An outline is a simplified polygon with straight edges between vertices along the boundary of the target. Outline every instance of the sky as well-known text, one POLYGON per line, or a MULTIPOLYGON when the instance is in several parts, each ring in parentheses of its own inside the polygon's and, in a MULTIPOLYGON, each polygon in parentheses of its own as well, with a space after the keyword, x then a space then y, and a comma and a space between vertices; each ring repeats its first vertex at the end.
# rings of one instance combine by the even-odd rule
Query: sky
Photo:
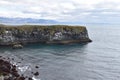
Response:
POLYGON ((62 22, 77 22, 96 23, 119 23, 120 21, 120 0, 0 0, 0 17, 17 18, 25 18, 42 19, 47 19, 54 20, 62 22))

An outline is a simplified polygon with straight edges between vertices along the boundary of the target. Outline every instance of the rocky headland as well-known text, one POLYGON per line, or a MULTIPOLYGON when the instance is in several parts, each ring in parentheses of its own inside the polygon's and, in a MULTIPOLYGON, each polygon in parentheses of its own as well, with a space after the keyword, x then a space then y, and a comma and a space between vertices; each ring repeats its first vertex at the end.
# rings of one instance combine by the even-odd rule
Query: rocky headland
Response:
POLYGON ((40 43, 55 44, 63 44, 74 43, 78 43, 91 42, 90 37, 89 39, 88 33, 86 27, 82 26, 76 26, 60 25, 24 25, 12 26, 4 25, 0 25, 0 45, 12 45, 19 46, 17 45, 21 46, 18 44, 36 43, 40 43))

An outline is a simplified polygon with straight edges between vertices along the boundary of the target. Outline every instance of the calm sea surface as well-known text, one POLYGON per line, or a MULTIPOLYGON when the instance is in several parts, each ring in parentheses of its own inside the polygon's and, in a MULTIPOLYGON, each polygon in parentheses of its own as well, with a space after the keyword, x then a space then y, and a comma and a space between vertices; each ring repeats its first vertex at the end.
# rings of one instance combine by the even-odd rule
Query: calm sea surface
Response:
MULTIPOLYGON (((0 55, 10 56, 16 58, 16 62, 23 58, 23 60, 21 64, 25 66, 29 65, 32 67, 33 67, 38 64, 39 68, 38 70, 40 74, 37 78, 39 79, 37 80, 120 80, 120 26, 116 25, 87 25, 87 27, 89 34, 90 38, 94 41, 92 43, 84 44, 79 44, 59 45, 49 45, 35 44, 31 44, 26 46, 22 49, 18 49, 14 50, 10 48, 6 47, 0 47, 0 55)), ((31 68, 31 70, 35 71, 35 69, 31 68)), ((26 73, 30 75, 27 71, 26 73)))

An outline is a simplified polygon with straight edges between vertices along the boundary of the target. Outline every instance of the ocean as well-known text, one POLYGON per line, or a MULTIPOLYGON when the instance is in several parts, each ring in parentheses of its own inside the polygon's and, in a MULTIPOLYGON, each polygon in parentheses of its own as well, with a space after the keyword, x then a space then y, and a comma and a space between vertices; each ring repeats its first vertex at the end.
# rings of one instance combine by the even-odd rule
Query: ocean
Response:
POLYGON ((120 26, 118 25, 87 25, 86 24, 90 39, 94 40, 93 41, 93 42, 85 44, 77 44, 61 45, 57 45, 37 44, 29 44, 23 47, 25 48, 21 49, 13 49, 9 47, 0 47, 0 55, 5 56, 13 57, 15 58, 14 62, 22 61, 21 62, 19 66, 20 66, 22 71, 21 70, 21 74, 32 76, 30 73, 32 71, 37 71, 39 72, 39 76, 35 77, 36 79, 37 80, 120 80, 120 26), (34 66, 39 66, 39 69, 35 70, 34 66), (30 68, 29 69, 26 67, 30 66, 30 68))

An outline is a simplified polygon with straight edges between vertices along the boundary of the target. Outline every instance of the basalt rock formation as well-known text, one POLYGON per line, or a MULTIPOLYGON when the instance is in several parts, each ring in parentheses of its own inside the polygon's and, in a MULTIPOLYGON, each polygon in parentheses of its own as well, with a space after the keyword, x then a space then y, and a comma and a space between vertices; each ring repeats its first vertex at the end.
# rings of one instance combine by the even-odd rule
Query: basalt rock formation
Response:
MULTIPOLYGON (((0 80, 35 80, 37 79, 33 79, 38 76, 39 76, 39 72, 38 71, 36 72, 30 71, 31 72, 28 74, 32 73, 31 74, 30 76, 25 73, 26 72, 27 72, 28 69, 29 72, 29 69, 28 68, 24 68, 24 70, 26 70, 24 73, 22 71, 20 68, 20 65, 17 65, 22 62, 15 62, 14 58, 7 57, 1 56, 0 57, 0 80), (20 73, 21 71, 22 73, 22 74, 20 73)), ((38 67, 40 66, 35 66, 36 69, 40 68, 38 67)), ((31 69, 30 65, 29 68, 31 69)), ((23 68, 23 65, 22 66, 23 68)))
POLYGON ((72 43, 76 43, 91 42, 91 40, 89 38, 88 33, 86 27, 82 26, 75 26, 59 25, 51 25, 47 26, 46 24, 46 26, 42 25, 30 25, 14 26, 0 25, 0 45, 9 45, 20 44, 33 43, 37 42, 42 43, 54 43, 61 44, 72 43))
POLYGON ((11 64, 10 62, 3 59, 0 59, 0 80, 25 80, 25 77, 24 77, 19 74, 17 70, 16 65, 11 64))

